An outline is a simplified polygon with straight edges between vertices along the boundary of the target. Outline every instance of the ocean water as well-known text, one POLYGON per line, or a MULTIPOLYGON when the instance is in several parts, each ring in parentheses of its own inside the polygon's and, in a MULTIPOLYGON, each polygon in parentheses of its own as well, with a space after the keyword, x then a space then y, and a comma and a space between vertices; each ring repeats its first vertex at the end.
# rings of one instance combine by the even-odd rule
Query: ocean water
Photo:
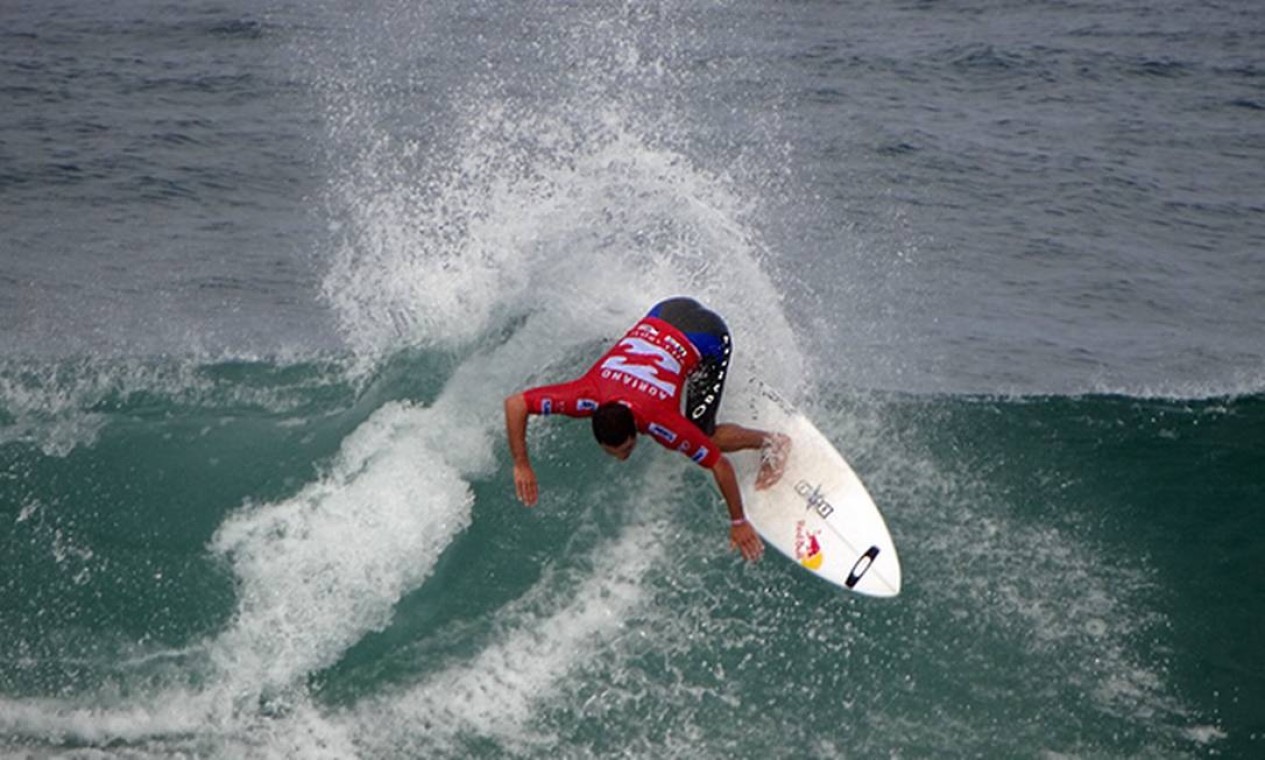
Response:
POLYGON ((0 9, 0 757, 22 758, 803 757, 1259 757, 1265 750, 1265 338, 1265 17, 1253 1, 881 2, 308 2, 175 4, 14 0, 0 9), (723 508, 709 477, 650 447, 620 465, 591 445, 584 425, 533 421, 529 439, 543 494, 533 511, 514 501, 499 402, 510 391, 574 375, 655 300, 685 292, 723 312, 736 335, 733 398, 757 375, 796 399, 851 461, 882 508, 903 560, 903 594, 884 601, 839 592, 774 555, 749 566, 728 549, 723 508))

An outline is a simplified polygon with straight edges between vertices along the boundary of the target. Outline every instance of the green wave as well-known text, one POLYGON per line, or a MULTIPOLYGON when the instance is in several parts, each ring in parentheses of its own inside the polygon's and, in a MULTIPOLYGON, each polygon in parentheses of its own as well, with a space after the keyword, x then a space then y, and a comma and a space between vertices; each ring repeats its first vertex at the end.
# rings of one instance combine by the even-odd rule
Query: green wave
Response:
MULTIPOLYGON (((342 728, 364 756, 548 754, 530 738, 541 735, 579 755, 672 753, 680 736, 706 735, 709 747, 774 753, 793 745, 806 753, 1001 754, 1183 755, 1248 748, 1265 712, 1253 641, 1265 614, 1257 565, 1265 535, 1260 468, 1265 397, 1182 400, 1112 396, 1046 397, 920 396, 833 389, 804 405, 855 466, 884 512, 905 565, 906 589, 896 601, 877 602, 841 593, 774 557, 748 567, 728 551, 720 502, 708 477, 648 448, 622 466, 592 447, 585 427, 558 420, 533 422, 532 450, 545 497, 534 511, 516 504, 498 433, 495 468, 470 474, 472 521, 445 548, 424 582, 394 602, 392 615, 287 691, 262 693, 252 711, 281 721, 297 701, 342 728), (428 732, 415 729, 419 714, 438 716, 428 732)), ((457 359, 403 354, 367 374, 336 361, 93 364, 5 367, 0 462, 0 698, 57 716, 72 706, 118 707, 209 687, 241 604, 242 580, 210 544, 218 529, 247 509, 280 505, 323 479, 349 437, 395 401, 424 407, 436 400, 457 359), (93 433, 51 444, 86 419, 93 433)), ((122 739, 18 723, 0 724, 12 747, 127 744, 161 756, 182 745, 161 733, 122 739)), ((315 547, 333 554, 367 548, 337 541, 315 547)))

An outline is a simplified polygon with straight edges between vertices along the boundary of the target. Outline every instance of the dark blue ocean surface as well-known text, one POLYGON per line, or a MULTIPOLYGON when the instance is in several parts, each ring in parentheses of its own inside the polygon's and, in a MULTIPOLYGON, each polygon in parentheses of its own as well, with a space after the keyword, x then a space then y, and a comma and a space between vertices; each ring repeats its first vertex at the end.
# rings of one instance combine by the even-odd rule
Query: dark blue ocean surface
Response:
POLYGON ((1263 495, 1265 239, 1265 19, 1250 1, 1195 5, 1165 2, 783 3, 220 3, 202 6, 12 2, 0 9, 0 730, 0 753, 36 757, 754 757, 783 756, 1258 757, 1265 745, 1265 659, 1253 642, 1265 623, 1263 495), (727 550, 722 508, 710 479, 648 449, 619 466, 589 443, 584 425, 534 421, 530 440, 544 495, 532 512, 513 501, 499 400, 512 389, 571 376, 657 298, 692 293, 724 314, 736 336, 735 379, 761 376, 798 400, 857 468, 883 510, 904 563, 905 591, 890 602, 843 594, 773 556, 749 567, 727 550))

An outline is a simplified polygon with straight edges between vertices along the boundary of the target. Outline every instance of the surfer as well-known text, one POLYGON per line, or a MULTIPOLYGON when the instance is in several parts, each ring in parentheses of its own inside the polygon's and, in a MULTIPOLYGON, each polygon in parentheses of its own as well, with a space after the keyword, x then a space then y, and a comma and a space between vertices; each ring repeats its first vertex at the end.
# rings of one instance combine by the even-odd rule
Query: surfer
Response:
POLYGON ((748 560, 756 561, 763 553, 763 542, 747 521, 733 468, 725 453, 760 448, 762 461, 755 488, 766 489, 781 477, 791 442, 785 435, 746 428, 733 423, 715 423, 731 352, 730 332, 722 319, 692 298, 676 297, 658 303, 581 377, 568 382, 532 388, 506 397, 504 405, 510 452, 513 459, 516 495, 529 508, 537 502, 538 484, 525 445, 528 416, 558 414, 573 417, 590 417, 595 438, 604 451, 622 461, 628 459, 636 445, 638 432, 648 434, 662 446, 681 453, 712 473, 729 511, 731 544, 748 560), (682 390, 686 412, 681 412, 682 390))

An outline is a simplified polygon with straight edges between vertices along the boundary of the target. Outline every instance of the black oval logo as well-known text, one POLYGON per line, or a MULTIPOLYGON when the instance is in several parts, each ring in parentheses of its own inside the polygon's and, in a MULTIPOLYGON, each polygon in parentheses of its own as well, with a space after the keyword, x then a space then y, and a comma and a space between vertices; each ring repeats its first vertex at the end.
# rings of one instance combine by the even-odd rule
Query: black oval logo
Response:
POLYGON ((853 588, 870 568, 880 551, 879 546, 871 546, 854 564, 844 584, 849 588, 853 588))

